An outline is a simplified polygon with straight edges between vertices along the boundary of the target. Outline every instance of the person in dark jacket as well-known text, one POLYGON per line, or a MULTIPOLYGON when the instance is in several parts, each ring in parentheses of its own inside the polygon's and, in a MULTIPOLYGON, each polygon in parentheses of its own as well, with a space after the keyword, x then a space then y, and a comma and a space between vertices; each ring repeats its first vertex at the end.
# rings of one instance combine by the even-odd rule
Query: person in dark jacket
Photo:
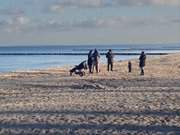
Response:
POLYGON ((89 73, 93 73, 93 53, 92 55, 93 50, 90 50, 88 54, 88 63, 89 73))
POLYGON ((107 70, 108 72, 111 68, 111 71, 113 71, 113 62, 114 54, 113 54, 111 49, 110 48, 106 55, 107 61, 107 70))
POLYGON ((140 56, 139 59, 139 66, 141 70, 141 75, 144 75, 144 70, 146 58, 146 53, 145 55, 144 51, 142 51, 140 56))
POLYGON ((97 74, 99 71, 99 63, 100 55, 98 51, 96 50, 98 49, 95 49, 93 55, 93 70, 95 66, 96 72, 97 74))

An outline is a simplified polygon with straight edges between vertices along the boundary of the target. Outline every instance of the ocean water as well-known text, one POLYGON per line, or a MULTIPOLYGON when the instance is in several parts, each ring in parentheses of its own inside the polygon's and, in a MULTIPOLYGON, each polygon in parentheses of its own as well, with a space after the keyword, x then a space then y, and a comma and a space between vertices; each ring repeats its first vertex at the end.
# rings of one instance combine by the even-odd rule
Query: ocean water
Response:
MULTIPOLYGON (((108 49, 112 49, 114 53, 139 53, 143 50, 147 53, 159 53, 171 53, 180 52, 180 44, 171 44, 161 45, 163 44, 156 45, 152 45, 148 44, 150 45, 84 45, 64 46, 66 45, 54 46, 28 46, 24 47, 20 46, 14 47, 0 47, 0 72, 22 71, 51 68, 52 67, 74 66, 85 60, 87 60, 87 55, 77 55, 83 53, 88 53, 90 49, 98 48, 96 49, 98 49, 100 53, 105 53, 108 49), (60 53, 69 53, 78 54, 76 55, 56 55, 60 53)), ((116 55, 115 57, 115 61, 125 60, 137 58, 140 56, 138 55, 116 55)), ((106 63, 106 59, 104 55, 102 55, 101 58, 101 63, 106 63)))

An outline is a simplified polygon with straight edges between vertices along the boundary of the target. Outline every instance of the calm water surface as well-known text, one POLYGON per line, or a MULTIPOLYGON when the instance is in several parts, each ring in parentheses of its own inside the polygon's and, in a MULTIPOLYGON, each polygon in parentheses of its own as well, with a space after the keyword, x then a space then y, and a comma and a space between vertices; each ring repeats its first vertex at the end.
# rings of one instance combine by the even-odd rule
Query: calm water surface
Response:
MULTIPOLYGON (((87 53, 91 49, 97 48, 101 53, 106 52, 110 47, 114 52, 121 53, 139 53, 143 50, 147 53, 171 53, 180 52, 180 44, 174 44, 170 45, 110 45, 102 46, 104 45, 92 46, 53 46, 23 47, 0 47, 0 54, 9 53, 87 53)), ((87 59, 87 55, 0 55, 0 72, 5 72, 22 70, 43 69, 53 67, 72 66, 78 64, 82 61, 87 59)), ((138 58, 140 56, 134 55, 118 55, 120 56, 115 56, 115 61, 126 60, 134 58, 138 58)), ((101 56, 101 63, 106 63, 106 59, 105 56, 101 56)))

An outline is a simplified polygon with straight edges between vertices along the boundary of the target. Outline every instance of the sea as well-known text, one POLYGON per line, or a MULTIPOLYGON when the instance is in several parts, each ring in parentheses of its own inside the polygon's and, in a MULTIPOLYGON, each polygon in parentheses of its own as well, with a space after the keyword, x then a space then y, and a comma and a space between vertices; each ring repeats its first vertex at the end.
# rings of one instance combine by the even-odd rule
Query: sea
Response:
MULTIPOLYGON (((4 45, 1 45, 0 50, 0 72, 9 72, 22 71, 35 70, 51 68, 62 67, 72 67, 87 59, 87 55, 89 51, 89 50, 94 49, 96 48, 101 54, 106 53, 111 48, 114 53, 118 53, 118 55, 115 55, 115 61, 120 61, 132 59, 138 59, 139 55, 141 51, 145 51, 150 57, 152 53, 154 57, 155 56, 159 56, 162 53, 175 53, 180 52, 180 43, 176 43, 178 44, 142 44, 140 45, 136 44, 104 45, 49 45, 19 46, 7 46, 1 47, 4 45)), ((101 55, 100 63, 106 63, 106 59, 105 55, 101 55)))

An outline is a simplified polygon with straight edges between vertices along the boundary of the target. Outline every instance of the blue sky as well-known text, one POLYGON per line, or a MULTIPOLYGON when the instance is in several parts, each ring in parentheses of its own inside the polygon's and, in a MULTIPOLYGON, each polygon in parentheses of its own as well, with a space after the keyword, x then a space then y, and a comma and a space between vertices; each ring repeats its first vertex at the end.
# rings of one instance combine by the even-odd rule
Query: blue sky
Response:
POLYGON ((180 42, 180 0, 0 0, 0 45, 29 45, 72 44, 121 44, 125 43, 129 44, 141 44, 145 43, 149 44, 162 43, 175 43, 180 42))

